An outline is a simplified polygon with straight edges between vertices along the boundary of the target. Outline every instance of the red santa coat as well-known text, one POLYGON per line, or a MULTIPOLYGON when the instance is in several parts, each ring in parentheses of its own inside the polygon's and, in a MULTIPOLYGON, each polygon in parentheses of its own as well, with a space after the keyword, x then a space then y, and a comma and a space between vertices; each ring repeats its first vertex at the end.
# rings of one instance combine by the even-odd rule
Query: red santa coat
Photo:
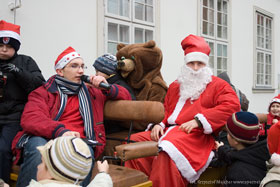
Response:
POLYGON ((169 127, 159 141, 159 145, 172 159, 183 176, 190 182, 192 182, 198 179, 200 175, 208 166, 214 155, 212 151, 215 145, 212 133, 217 134, 225 124, 230 115, 235 112, 240 111, 240 102, 234 91, 228 83, 212 75, 212 81, 207 86, 205 90, 198 99, 193 101, 180 98, 180 84, 176 81, 170 85, 165 101, 165 117, 161 124, 168 126, 172 124, 177 124, 177 126, 169 127), (194 128, 190 134, 178 130, 179 125, 194 119, 194 116, 198 118, 202 124, 202 128, 194 128))
MULTIPOLYGON (((215 145, 213 135, 211 134, 217 134, 226 123, 227 119, 235 112, 240 111, 240 102, 235 92, 228 83, 218 77, 212 76, 212 80, 197 100, 184 99, 180 98, 180 84, 176 81, 171 84, 165 98, 165 117, 161 124, 165 128, 165 132, 159 141, 159 145, 169 156, 173 160, 181 174, 187 181, 192 182, 196 181, 204 170, 207 168, 214 155, 212 151, 215 145), (184 123, 194 119, 196 115, 202 124, 202 128, 194 128, 190 134, 178 130, 179 126, 184 123), (177 126, 170 126, 174 124, 177 126)), ((150 140, 150 133, 146 132, 144 132, 133 135, 131 139, 138 141, 150 140)), ((144 162, 140 160, 136 161, 132 161, 127 165, 137 168, 144 168, 143 170, 147 173, 144 162), (141 163, 140 167, 136 166, 141 163)), ((161 174, 164 175, 164 171, 157 171, 158 178, 161 178, 161 174)))

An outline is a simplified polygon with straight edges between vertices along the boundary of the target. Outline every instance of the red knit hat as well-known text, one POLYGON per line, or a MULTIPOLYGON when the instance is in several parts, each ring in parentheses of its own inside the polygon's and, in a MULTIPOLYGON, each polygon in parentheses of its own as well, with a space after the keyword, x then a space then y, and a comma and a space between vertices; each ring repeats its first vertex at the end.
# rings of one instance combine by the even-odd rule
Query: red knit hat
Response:
POLYGON ((271 160, 272 164, 279 166, 280 166, 280 123, 275 123, 277 124, 272 125, 268 131, 267 142, 269 151, 271 155, 271 160))
POLYGON ((258 141, 259 134, 260 128, 259 122, 257 117, 255 114, 248 112, 237 112, 232 115, 228 120, 226 126, 228 133, 235 139, 240 142, 246 143, 248 144, 252 144, 258 141))
POLYGON ((17 52, 20 46, 20 26, 7 22, 3 20, 1 20, 0 23, 0 43, 7 44, 11 45, 17 52))
POLYGON ((274 103, 279 103, 280 105, 280 93, 279 95, 274 97, 269 104, 268 111, 269 113, 271 105, 274 103))
POLYGON ((184 40, 182 40, 181 44, 184 51, 185 57, 185 62, 188 63, 194 61, 198 61, 202 62, 206 65, 208 65, 209 57, 210 52, 211 50, 209 46, 203 38, 195 35, 190 34, 192 35, 187 36, 184 40))
POLYGON ((55 62, 55 69, 61 69, 67 65, 70 61, 76 58, 82 58, 79 56, 81 55, 77 53, 72 47, 69 47, 63 51, 57 58, 55 62))

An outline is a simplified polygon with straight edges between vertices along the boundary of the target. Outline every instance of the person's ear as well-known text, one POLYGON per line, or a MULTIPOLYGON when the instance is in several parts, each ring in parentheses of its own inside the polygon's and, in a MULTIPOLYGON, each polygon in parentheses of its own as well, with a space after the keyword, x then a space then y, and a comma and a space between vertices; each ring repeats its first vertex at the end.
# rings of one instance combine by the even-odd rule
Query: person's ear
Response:
POLYGON ((50 174, 50 173, 46 165, 45 164, 46 174, 45 175, 46 179, 50 179, 51 180, 55 178, 50 174))
POLYGON ((64 73, 63 75, 63 69, 56 69, 56 73, 60 76, 63 77, 64 73))

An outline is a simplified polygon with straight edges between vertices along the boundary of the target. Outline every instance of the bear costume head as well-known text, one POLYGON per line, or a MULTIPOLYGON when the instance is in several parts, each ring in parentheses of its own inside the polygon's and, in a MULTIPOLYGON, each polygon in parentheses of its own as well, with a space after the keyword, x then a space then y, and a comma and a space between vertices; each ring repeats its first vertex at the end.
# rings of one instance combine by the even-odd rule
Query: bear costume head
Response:
POLYGON ((164 98, 166 94, 168 88, 165 82, 162 77, 160 70, 162 65, 162 53, 160 49, 156 45, 155 41, 151 40, 145 43, 133 44, 126 45, 124 44, 118 44, 117 49, 118 50, 116 56, 118 60, 118 68, 121 75, 125 78, 128 83, 133 89, 136 96, 136 100, 144 100, 157 101, 164 102, 164 98))

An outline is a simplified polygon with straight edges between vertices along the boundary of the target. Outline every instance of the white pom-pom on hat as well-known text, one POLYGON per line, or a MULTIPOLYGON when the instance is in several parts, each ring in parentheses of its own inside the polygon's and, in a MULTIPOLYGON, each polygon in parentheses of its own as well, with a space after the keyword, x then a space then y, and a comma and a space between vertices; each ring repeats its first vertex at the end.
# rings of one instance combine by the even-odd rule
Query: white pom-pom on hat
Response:
POLYGON ((271 163, 275 165, 276 166, 280 166, 280 155, 276 153, 273 153, 271 156, 271 160, 270 158, 271 163))

